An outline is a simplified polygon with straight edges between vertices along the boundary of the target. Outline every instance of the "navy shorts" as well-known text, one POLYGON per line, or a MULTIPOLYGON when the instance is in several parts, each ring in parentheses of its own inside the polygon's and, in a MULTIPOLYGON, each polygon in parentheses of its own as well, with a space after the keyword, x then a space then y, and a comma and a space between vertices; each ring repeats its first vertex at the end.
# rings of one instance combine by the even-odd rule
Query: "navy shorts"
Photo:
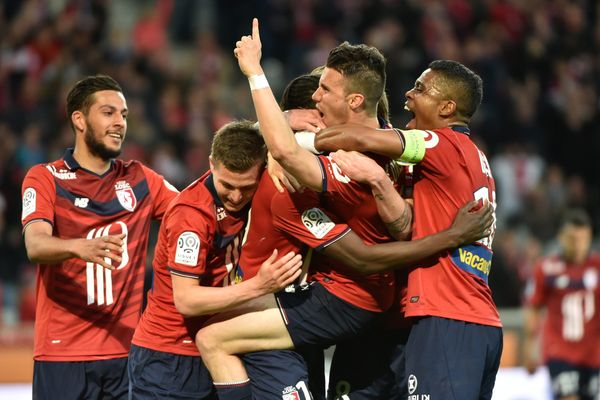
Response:
POLYGON ((373 312, 355 306, 337 297, 329 292, 318 282, 313 282, 309 284, 294 285, 291 290, 280 291, 275 294, 277 302, 291 338, 296 348, 300 348, 304 346, 318 346, 322 348, 328 347, 342 340, 348 339, 361 333, 382 318, 383 313, 373 312))
POLYGON ((128 391, 127 364, 127 357, 107 360, 70 362, 34 361, 33 394, 33 400, 71 400, 105 398, 116 399, 126 399, 128 391))
POLYGON ((552 392, 556 398, 574 396, 578 396, 580 400, 589 400, 596 399, 600 391, 600 384, 599 377, 600 369, 581 366, 559 360, 548 360, 547 365, 551 379, 552 385, 552 392))
POLYGON ((253 398, 261 400, 280 400, 284 399, 299 400, 310 400, 308 370, 303 358, 296 352, 292 350, 270 350, 244 354, 241 356, 244 362, 252 387, 253 398))
POLYGON ((337 344, 333 355, 329 378, 328 399, 350 399, 354 400, 379 399, 398 400, 407 398, 404 353, 408 330, 404 331, 390 330, 384 326, 378 326, 364 334, 337 344))
POLYGON ((308 369, 309 388, 314 400, 325 400, 325 357, 323 349, 321 347, 311 346, 306 346, 295 350, 303 357, 308 369))
POLYGON ((180 355, 152 350, 147 348, 131 345, 128 370, 130 383, 129 388, 129 399, 147 399, 216 400, 217 396, 212 383, 212 379, 209 372, 203 363, 200 357, 180 355))
POLYGON ((406 373, 409 398, 425 398, 428 394, 431 399, 464 400, 491 399, 493 389, 502 351, 502 329, 498 327, 488 326, 437 317, 416 318, 412 327, 406 347, 406 373))

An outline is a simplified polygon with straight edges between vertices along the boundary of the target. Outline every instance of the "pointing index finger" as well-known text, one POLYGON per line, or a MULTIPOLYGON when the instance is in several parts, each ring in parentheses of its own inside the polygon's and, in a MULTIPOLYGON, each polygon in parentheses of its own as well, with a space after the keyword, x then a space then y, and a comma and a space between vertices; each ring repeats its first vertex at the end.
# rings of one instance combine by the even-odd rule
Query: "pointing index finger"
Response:
POLYGON ((260 43, 259 24, 258 20, 257 18, 253 18, 252 27, 252 37, 254 40, 258 40, 260 43))

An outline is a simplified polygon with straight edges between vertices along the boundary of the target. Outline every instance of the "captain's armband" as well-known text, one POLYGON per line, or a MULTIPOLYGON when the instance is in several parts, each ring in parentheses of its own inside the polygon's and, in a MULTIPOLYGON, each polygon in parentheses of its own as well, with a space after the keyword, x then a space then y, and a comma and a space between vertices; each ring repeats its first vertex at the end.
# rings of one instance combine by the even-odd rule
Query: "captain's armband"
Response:
POLYGON ((426 148, 425 145, 425 139, 423 135, 423 131, 414 129, 412 130, 401 130, 395 129, 404 144, 404 150, 401 156, 394 161, 404 164, 407 163, 412 163, 412 164, 420 162, 424 157, 426 148))

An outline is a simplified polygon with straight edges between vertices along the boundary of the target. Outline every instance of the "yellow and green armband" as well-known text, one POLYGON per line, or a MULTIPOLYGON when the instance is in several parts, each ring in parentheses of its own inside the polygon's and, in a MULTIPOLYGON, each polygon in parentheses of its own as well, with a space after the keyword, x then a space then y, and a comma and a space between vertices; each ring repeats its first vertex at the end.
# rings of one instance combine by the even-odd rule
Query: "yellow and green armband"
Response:
POLYGON ((423 131, 414 129, 412 130, 396 130, 401 137, 404 143, 404 150, 401 156, 394 161, 404 163, 412 163, 412 164, 420 162, 424 157, 426 148, 424 134, 423 136, 423 131))

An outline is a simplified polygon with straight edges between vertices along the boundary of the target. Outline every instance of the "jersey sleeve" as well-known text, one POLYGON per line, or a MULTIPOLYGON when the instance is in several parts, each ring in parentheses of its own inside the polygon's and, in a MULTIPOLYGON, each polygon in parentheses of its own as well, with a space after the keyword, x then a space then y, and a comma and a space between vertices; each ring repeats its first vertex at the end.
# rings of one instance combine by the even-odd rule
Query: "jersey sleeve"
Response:
POLYGON ((199 278, 206 272, 208 254, 212 245, 216 223, 211 215, 207 211, 181 204, 175 204, 169 213, 168 218, 162 223, 165 225, 167 246, 168 269, 172 274, 192 278, 199 278))
POLYGON ((537 307, 541 306, 545 304, 546 290, 544 283, 545 279, 542 266, 542 262, 539 262, 535 265, 533 273, 527 284, 526 292, 526 296, 525 300, 528 305, 537 307))
POLYGON ((425 151, 423 156, 419 164, 422 168, 426 168, 431 174, 442 176, 451 176, 460 161, 456 157, 457 152, 450 141, 446 139, 444 135, 439 132, 431 130, 427 130, 425 131, 420 131, 424 137, 425 151))
POLYGON ((357 188, 361 185, 357 182, 353 181, 341 171, 340 167, 338 166, 330 156, 319 156, 319 161, 320 161, 323 173, 323 177, 322 192, 330 195, 336 198, 336 200, 352 207, 353 205, 360 206, 364 200, 356 193, 364 190, 357 188))
POLYGON ((22 213, 21 218, 23 229, 30 223, 37 220, 43 220, 54 226, 54 213, 56 197, 56 189, 54 179, 49 170, 42 165, 36 165, 30 169, 24 179, 22 186, 22 213))
POLYGON ((161 220, 168 207, 173 198, 180 192, 162 176, 146 166, 142 165, 142 168, 147 179, 151 195, 153 199, 153 218, 161 220))
POLYGON ((342 237, 351 230, 346 224, 339 224, 334 222, 330 217, 319 205, 319 201, 318 194, 312 191, 306 190, 304 192, 291 195, 287 193, 278 193, 272 198, 271 205, 272 218, 275 228, 288 234, 310 247, 319 250, 334 242, 342 237))

